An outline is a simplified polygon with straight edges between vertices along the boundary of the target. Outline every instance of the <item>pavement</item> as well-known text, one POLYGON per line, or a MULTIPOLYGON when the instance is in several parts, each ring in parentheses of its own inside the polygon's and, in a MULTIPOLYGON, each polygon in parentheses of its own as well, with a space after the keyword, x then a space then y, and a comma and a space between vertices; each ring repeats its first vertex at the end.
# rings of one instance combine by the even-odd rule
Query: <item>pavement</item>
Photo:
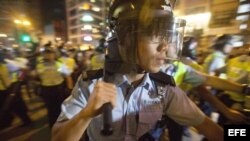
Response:
POLYGON ((47 112, 45 108, 44 104, 42 100, 39 96, 33 95, 30 99, 27 94, 23 94, 23 97, 27 106, 29 110, 29 114, 32 120, 32 124, 28 126, 24 127, 20 127, 21 123, 20 118, 19 120, 16 116, 11 126, 2 130, 0 130, 0 140, 3 141, 50 141, 51 133, 50 134, 51 131, 48 125, 47 112))
MULTIPOLYGON (((25 102, 29 110, 29 113, 28 113, 32 120, 33 121, 31 125, 24 127, 20 127, 21 123, 20 118, 19 120, 16 116, 11 126, 3 130, 0 130, 0 141, 50 141, 51 135, 51 129, 49 128, 47 116, 47 111, 44 104, 42 100, 39 96, 33 94, 31 98, 27 95, 25 91, 24 91, 22 96, 23 96, 25 102)), ((188 136, 183 136, 183 140, 181 141, 201 141, 203 137, 202 135, 197 134, 197 131, 193 128, 189 128, 190 134, 192 136, 186 137, 188 136)))

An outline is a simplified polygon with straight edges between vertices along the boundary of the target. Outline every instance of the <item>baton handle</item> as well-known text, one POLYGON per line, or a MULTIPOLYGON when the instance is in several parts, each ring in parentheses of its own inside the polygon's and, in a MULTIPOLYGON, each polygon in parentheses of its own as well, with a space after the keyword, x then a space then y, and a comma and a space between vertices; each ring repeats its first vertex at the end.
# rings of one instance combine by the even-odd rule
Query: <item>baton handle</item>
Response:
POLYGON ((112 106, 110 102, 109 103, 105 103, 102 108, 103 114, 103 126, 101 130, 101 134, 105 136, 108 136, 113 134, 113 129, 111 125, 112 121, 112 106))

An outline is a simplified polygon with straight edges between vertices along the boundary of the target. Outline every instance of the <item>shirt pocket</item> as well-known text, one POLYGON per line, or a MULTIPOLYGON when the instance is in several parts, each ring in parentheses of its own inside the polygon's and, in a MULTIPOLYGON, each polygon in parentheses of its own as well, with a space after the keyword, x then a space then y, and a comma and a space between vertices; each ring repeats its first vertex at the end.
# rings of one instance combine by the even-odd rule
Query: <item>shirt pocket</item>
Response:
POLYGON ((144 105, 139 112, 138 125, 137 131, 136 135, 138 139, 139 138, 144 134, 150 131, 155 125, 159 119, 161 119, 163 112, 163 108, 161 103, 153 103, 155 104, 148 105, 144 105))

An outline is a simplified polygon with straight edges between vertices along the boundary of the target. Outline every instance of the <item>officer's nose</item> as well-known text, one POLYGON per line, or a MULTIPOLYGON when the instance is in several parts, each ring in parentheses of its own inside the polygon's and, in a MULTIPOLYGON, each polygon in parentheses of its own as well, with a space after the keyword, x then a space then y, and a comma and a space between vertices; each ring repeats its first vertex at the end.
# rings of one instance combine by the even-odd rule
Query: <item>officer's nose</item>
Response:
POLYGON ((166 41, 164 40, 158 45, 157 50, 159 52, 166 52, 168 49, 168 45, 166 41))

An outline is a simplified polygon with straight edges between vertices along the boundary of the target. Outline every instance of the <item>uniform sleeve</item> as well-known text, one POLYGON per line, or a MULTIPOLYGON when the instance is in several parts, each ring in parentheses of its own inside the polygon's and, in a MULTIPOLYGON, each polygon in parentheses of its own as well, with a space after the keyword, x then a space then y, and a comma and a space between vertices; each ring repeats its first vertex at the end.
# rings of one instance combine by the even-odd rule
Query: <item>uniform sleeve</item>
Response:
POLYGON ((194 126, 202 123, 205 117, 205 115, 199 109, 187 96, 181 89, 177 87, 173 87, 169 86, 167 90, 167 94, 164 101, 164 106, 165 104, 164 110, 165 114, 169 117, 174 120, 178 123, 182 125, 194 126))
POLYGON ((65 64, 61 63, 59 68, 58 69, 59 72, 65 76, 69 76, 71 73, 70 68, 68 68, 65 64))
POLYGON ((214 58, 211 63, 209 67, 209 72, 208 70, 209 74, 211 74, 216 70, 225 66, 226 65, 224 59, 222 58, 217 57, 219 58, 214 58))
POLYGON ((62 121, 70 119, 80 112, 87 104, 87 100, 89 96, 91 90, 92 92, 93 88, 93 83, 89 82, 90 81, 85 82, 82 81, 81 76, 80 76, 72 91, 71 95, 62 103, 61 108, 61 113, 57 120, 58 121, 62 121))
POLYGON ((195 70, 188 66, 185 67, 187 67, 186 72, 184 76, 183 83, 185 83, 190 84, 194 87, 198 86, 202 84, 206 81, 206 77, 204 76, 199 72, 195 70))
POLYGON ((19 70, 20 69, 16 66, 18 65, 15 65, 14 61, 7 59, 5 59, 6 63, 7 63, 7 67, 10 72, 14 72, 19 70))

